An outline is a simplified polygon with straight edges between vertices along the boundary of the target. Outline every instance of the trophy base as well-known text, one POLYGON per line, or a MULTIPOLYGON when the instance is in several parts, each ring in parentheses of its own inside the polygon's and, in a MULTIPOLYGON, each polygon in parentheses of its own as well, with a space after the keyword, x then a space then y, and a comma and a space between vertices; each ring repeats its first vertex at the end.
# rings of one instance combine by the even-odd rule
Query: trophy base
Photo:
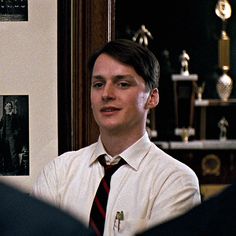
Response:
POLYGON ((172 81, 197 81, 198 79, 198 75, 196 74, 184 74, 186 75, 182 74, 173 74, 172 77, 172 81))
POLYGON ((190 127, 188 128, 175 128, 175 135, 181 136, 182 141, 186 143, 189 141, 189 137, 195 135, 195 129, 190 127))

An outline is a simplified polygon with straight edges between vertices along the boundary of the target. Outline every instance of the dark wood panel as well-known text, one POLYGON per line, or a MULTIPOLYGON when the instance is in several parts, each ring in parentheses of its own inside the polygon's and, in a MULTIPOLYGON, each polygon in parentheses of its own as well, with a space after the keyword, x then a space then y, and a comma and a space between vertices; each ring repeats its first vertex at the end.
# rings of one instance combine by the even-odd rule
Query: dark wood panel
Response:
POLYGON ((58 13, 59 31, 58 49, 60 52, 58 55, 59 78, 58 91, 60 99, 58 99, 59 133, 59 153, 69 150, 75 150, 85 146, 97 140, 98 134, 98 128, 94 120, 90 107, 90 78, 87 63, 92 52, 114 37, 115 33, 115 18, 114 11, 115 5, 114 0, 80 0, 72 2, 72 12, 68 11, 71 1, 58 1, 58 13), (63 7, 67 7, 64 12, 62 10, 63 7))
POLYGON ((70 106, 71 100, 71 79, 70 81, 71 73, 71 28, 71 1, 67 0, 58 0, 58 150, 59 154, 65 152, 71 148, 71 137, 70 133, 71 129, 71 104, 70 106))

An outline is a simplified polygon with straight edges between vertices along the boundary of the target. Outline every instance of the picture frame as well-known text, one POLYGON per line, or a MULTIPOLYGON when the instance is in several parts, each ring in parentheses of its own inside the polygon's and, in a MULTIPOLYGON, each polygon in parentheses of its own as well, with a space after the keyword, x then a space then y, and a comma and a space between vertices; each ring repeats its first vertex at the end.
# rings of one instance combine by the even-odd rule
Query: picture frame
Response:
POLYGON ((0 176, 29 176, 29 167, 30 163, 29 146, 29 100, 28 95, 0 95, 0 176))
POLYGON ((28 21, 28 0, 0 0, 0 21, 28 21))

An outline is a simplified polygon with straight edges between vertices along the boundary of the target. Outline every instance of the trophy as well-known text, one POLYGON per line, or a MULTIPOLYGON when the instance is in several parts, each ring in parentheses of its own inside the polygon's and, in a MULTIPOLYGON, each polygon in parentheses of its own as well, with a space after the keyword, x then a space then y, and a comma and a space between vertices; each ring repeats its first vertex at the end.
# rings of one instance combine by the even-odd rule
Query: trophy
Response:
POLYGON ((218 122, 218 126, 220 130, 220 134, 219 137, 220 141, 225 141, 227 138, 227 127, 229 126, 228 122, 225 117, 221 117, 223 118, 218 122))
POLYGON ((181 72, 180 70, 181 75, 185 75, 188 76, 189 74, 188 66, 188 62, 190 59, 189 55, 187 54, 186 50, 183 50, 181 55, 180 56, 181 68, 181 72))
POLYGON ((195 130, 193 127, 194 112, 195 92, 196 81, 198 80, 198 74, 191 74, 189 71, 189 65, 190 57, 184 49, 179 57, 181 64, 180 74, 172 74, 172 78, 174 89, 174 97, 175 119, 175 124, 176 126, 175 131, 175 135, 180 136, 183 142, 188 142, 190 136, 195 135, 195 130))
POLYGON ((151 33, 145 26, 146 25, 141 25, 140 29, 136 32, 132 39, 132 40, 137 42, 142 45, 146 47, 148 46, 148 38, 153 39, 153 37, 151 33))
POLYGON ((219 66, 223 73, 219 78, 216 85, 217 92, 219 96, 223 101, 227 101, 231 93, 233 85, 232 79, 230 77, 227 73, 229 71, 230 67, 230 39, 227 34, 226 31, 226 27, 227 19, 230 18, 231 14, 231 7, 227 0, 218 0, 215 10, 216 15, 222 20, 222 26, 221 37, 219 40, 218 44, 219 62, 219 66))
POLYGON ((202 83, 202 84, 198 86, 195 82, 194 84, 194 87, 197 98, 198 101, 202 101, 202 96, 205 89, 205 82, 202 83))

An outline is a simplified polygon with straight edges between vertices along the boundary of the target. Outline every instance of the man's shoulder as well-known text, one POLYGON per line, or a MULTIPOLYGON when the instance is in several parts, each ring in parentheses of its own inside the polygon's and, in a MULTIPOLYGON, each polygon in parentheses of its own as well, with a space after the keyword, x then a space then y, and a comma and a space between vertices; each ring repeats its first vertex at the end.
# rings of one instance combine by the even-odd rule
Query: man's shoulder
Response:
POLYGON ((51 172, 52 170, 59 171, 62 173, 65 171, 65 173, 75 168, 77 168, 77 169, 83 166, 89 166, 90 161, 90 157, 93 155, 95 147, 96 147, 96 143, 90 145, 75 151, 68 151, 58 156, 53 159, 44 167, 44 171, 47 172, 51 172))
POLYGON ((175 173, 179 172, 180 173, 188 175, 195 175, 195 173, 188 165, 181 161, 176 158, 178 157, 175 157, 167 153, 161 149, 154 145, 153 144, 152 153, 152 165, 155 165, 156 163, 157 168, 163 169, 166 173, 168 172, 175 173))
POLYGON ((77 160, 86 160, 90 159, 88 157, 92 156, 94 152, 95 148, 97 144, 98 143, 94 143, 90 145, 74 151, 68 151, 62 154, 55 159, 57 161, 64 161, 68 162, 70 159, 71 161, 76 159, 77 160))

